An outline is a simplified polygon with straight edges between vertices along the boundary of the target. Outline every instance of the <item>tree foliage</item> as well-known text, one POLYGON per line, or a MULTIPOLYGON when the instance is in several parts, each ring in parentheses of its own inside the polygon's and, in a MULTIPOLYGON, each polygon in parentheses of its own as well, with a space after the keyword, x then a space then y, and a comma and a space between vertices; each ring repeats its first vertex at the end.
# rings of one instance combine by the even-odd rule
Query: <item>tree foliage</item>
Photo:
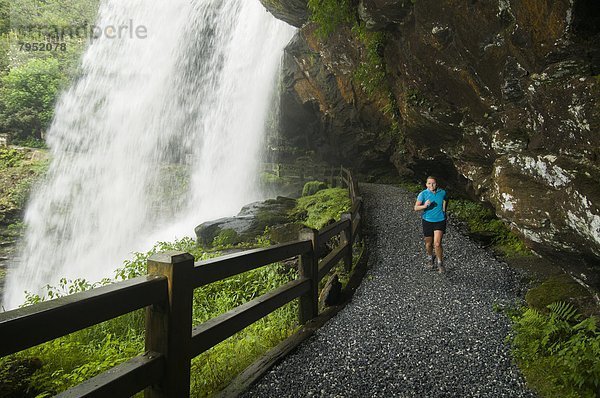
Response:
POLYGON ((31 136, 38 138, 42 138, 42 133, 52 119, 54 106, 60 88, 65 82, 66 78, 60 68, 58 60, 51 58, 45 59, 33 59, 19 67, 11 69, 7 75, 1 78, 2 87, 0 89, 0 129, 7 131, 20 138, 31 136))
POLYGON ((78 61, 87 44, 87 35, 96 19, 99 1, 68 0, 0 0, 0 133, 8 133, 12 138, 23 142, 33 138, 39 140, 52 119, 54 107, 61 88, 76 76, 78 61), (67 43, 51 51, 32 51, 32 43, 52 43, 67 43), (67 32, 67 36, 59 37, 51 32, 67 32), (68 34, 73 32, 79 33, 77 38, 68 34))

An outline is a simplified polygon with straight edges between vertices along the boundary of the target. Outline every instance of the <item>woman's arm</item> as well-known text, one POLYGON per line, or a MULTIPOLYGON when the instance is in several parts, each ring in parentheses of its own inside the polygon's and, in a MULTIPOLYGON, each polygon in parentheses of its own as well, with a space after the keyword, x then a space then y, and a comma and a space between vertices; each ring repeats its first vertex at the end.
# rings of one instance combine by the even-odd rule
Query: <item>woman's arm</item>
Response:
POLYGON ((430 204, 430 200, 427 200, 423 205, 421 201, 417 200, 414 207, 414 211, 416 211, 425 210, 430 204))

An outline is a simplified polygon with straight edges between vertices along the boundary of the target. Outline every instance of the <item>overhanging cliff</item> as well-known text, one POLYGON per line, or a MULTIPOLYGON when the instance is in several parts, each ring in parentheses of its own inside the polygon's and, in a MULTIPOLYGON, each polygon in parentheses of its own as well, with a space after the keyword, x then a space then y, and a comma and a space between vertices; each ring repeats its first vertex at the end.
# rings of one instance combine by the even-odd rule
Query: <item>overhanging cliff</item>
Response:
MULTIPOLYGON (((320 156, 367 172, 393 165, 400 175, 421 178, 428 174, 438 174, 448 185, 465 188, 472 194, 493 204, 498 215, 509 222, 538 250, 583 255, 588 264, 598 262, 600 254, 600 3, 595 0, 468 1, 428 0, 363 0, 347 5, 354 21, 340 24, 328 35, 318 35, 319 24, 308 22, 308 7, 298 12, 303 0, 287 0, 296 6, 287 13, 296 26, 303 26, 286 49, 282 101, 282 132, 288 143, 315 151, 320 156)), ((261 0, 268 8, 283 0, 261 0)))

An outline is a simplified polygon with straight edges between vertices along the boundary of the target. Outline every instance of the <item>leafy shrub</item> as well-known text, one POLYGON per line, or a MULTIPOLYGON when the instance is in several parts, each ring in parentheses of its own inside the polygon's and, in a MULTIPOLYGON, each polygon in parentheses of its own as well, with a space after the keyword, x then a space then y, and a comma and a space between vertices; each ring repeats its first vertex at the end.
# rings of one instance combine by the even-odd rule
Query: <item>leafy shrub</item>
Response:
POLYGON ((513 316, 513 333, 510 338, 514 356, 528 381, 542 396, 553 397, 595 397, 600 388, 600 332, 597 328, 597 319, 593 317, 582 319, 573 306, 563 302, 557 302, 547 306, 549 312, 546 314, 532 308, 524 308, 513 316))
POLYGON ((6 168, 13 167, 21 163, 25 158, 25 156, 22 151, 19 151, 15 149, 9 148, 0 147, 0 168, 6 168))
POLYGON ((312 195, 321 190, 326 189, 327 189, 327 185, 325 182, 319 181, 310 181, 306 183, 305 184, 302 191, 302 196, 308 196, 312 195))
POLYGON ((32 59, 23 65, 11 69, 7 75, 1 78, 0 99, 0 128, 6 131, 15 132, 21 138, 32 136, 38 139, 49 124, 54 112, 54 106, 60 87, 65 84, 66 79, 61 70, 58 60, 51 58, 46 59, 32 59))

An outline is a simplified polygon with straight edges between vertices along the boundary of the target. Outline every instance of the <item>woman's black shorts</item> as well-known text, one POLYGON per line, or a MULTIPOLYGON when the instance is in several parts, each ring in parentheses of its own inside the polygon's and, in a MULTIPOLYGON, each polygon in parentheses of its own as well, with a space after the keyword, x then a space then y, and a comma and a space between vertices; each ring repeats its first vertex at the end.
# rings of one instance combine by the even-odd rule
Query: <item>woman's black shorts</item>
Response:
POLYGON ((423 231, 424 236, 427 237, 432 237, 434 234, 434 230, 441 230, 444 234, 446 231, 446 220, 445 220, 438 222, 429 222, 425 220, 422 219, 423 231))

